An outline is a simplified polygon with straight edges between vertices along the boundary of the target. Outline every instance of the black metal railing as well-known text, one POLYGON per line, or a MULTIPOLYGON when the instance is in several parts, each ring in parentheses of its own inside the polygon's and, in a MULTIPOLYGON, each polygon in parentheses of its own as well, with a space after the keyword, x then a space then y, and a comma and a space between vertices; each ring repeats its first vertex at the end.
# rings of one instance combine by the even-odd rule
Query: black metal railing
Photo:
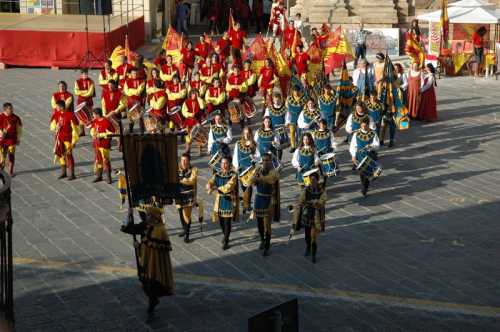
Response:
POLYGON ((12 236, 12 223, 13 225, 11 210, 11 192, 10 188, 11 180, 10 176, 2 170, 0 170, 0 310, 8 322, 14 322, 13 292, 13 259, 12 236))

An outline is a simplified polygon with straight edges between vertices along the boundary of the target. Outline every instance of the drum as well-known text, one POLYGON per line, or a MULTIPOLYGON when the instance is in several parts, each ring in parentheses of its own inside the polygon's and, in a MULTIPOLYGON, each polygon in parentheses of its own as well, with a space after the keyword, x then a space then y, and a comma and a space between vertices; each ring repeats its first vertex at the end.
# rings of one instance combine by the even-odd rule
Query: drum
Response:
POLYGON ((321 165, 321 169, 324 176, 329 177, 336 176, 336 158, 335 153, 326 153, 320 157, 321 165))
POLYGON ((198 124, 193 127, 190 134, 193 141, 198 143, 198 144, 202 146, 206 146, 208 142, 208 133, 207 129, 198 124))
POLYGON ((275 136, 278 140, 280 142, 276 144, 278 149, 284 150, 285 149, 291 146, 290 140, 288 134, 287 129, 288 128, 284 125, 280 126, 277 126, 274 131, 275 136))
POLYGON ((239 176, 241 182, 245 187, 249 187, 250 185, 250 181, 255 174, 255 173, 257 169, 254 164, 243 171, 239 176))
POLYGON ((241 105, 239 101, 235 100, 234 100, 230 102, 228 106, 228 109, 230 120, 233 124, 237 124, 240 123, 242 111, 241 113, 241 105))
POLYGON ((243 101, 243 111, 246 118, 249 119, 253 118, 257 112, 256 106, 250 98, 245 98, 243 101))
POLYGON ((318 168, 315 168, 308 171, 303 174, 303 181, 305 186, 309 186, 311 184, 310 177, 312 174, 320 172, 318 168))
POLYGON ((208 162, 209 167, 216 171, 220 170, 218 165, 220 161, 222 158, 222 153, 219 151, 217 151, 212 157, 209 161, 209 164, 208 162))
POLYGON ((174 106, 170 111, 170 108, 167 112, 167 116, 168 114, 169 121, 173 122, 176 127, 178 128, 182 128, 183 123, 183 119, 181 115, 181 107, 179 106, 174 106))
POLYGON ((88 107, 86 102, 81 102, 83 103, 78 104, 76 108, 75 109, 75 115, 81 124, 88 126, 91 124, 92 120, 92 112, 90 108, 91 107, 88 107))
POLYGON ((134 122, 134 123, 139 121, 143 114, 144 110, 140 103, 136 103, 135 105, 130 108, 127 114, 129 121, 134 122))
POLYGON ((379 163, 378 162, 367 155, 362 160, 357 166, 357 170, 371 180, 380 177, 382 174, 382 169, 379 163))
POLYGON ((112 114, 109 115, 105 117, 110 121, 116 132, 119 132, 120 128, 120 127, 119 123, 120 119, 118 119, 116 115, 112 114))
POLYGON ((144 125, 147 133, 154 134, 160 133, 162 128, 161 129, 161 124, 159 120, 155 117, 153 116, 149 116, 144 119, 144 125))

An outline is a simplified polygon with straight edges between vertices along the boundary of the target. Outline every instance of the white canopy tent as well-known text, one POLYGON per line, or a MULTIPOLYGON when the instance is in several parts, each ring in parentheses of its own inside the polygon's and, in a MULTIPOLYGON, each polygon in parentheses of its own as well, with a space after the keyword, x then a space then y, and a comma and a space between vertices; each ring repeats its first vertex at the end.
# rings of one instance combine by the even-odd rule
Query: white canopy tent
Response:
MULTIPOLYGON (((494 5, 482 0, 463 0, 450 4, 448 7, 448 17, 450 23, 488 24, 498 24, 500 21, 500 11, 496 10, 494 5)), ((418 20, 432 22, 439 22, 441 17, 441 10, 416 16, 418 20)))

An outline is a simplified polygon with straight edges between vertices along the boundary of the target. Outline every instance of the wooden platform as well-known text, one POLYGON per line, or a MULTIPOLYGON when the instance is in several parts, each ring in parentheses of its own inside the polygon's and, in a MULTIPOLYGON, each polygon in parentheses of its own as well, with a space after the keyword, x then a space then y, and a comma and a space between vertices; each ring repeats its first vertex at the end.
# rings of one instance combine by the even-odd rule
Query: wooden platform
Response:
MULTIPOLYGON (((36 31, 64 31, 85 32, 85 15, 29 15, 13 13, 0 13, 0 30, 36 31)), ((89 32, 103 32, 103 16, 88 15, 88 26, 89 32)), ((109 18, 109 27, 108 24, 108 17, 104 16, 105 21, 106 31, 112 31, 126 24, 126 18, 117 16, 109 18)), ((129 23, 138 18, 129 17, 129 23)))

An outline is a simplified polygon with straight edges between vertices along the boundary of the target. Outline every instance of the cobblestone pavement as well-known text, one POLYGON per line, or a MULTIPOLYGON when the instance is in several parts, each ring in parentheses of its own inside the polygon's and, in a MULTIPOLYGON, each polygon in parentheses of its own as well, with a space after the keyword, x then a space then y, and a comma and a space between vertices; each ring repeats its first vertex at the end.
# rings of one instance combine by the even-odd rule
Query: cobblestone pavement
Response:
MULTIPOLYGON (((35 69, 10 69, 0 72, 0 102, 12 101, 24 123, 24 135, 17 154, 16 176, 13 180, 14 238, 16 262, 15 284, 17 327, 18 331, 245 331, 248 317, 291 298, 299 297, 301 331, 494 331, 500 329, 500 291, 498 287, 500 272, 497 256, 500 251, 498 221, 500 177, 498 158, 500 151, 498 81, 461 78, 439 80, 439 121, 435 123, 413 123, 410 131, 398 134, 396 148, 380 152, 384 175, 373 186, 367 198, 362 198, 358 177, 350 171, 347 145, 340 145, 337 159, 341 165, 341 174, 330 183, 326 231, 319 238, 318 264, 314 265, 303 257, 303 235, 298 234, 288 243, 290 219, 286 206, 295 202, 298 194, 288 152, 281 189, 283 222, 275 225, 271 257, 263 258, 259 255, 255 224, 242 222, 235 225, 230 250, 221 251, 219 228, 207 222, 202 233, 194 226, 193 242, 187 245, 173 235, 173 257, 178 285, 176 296, 161 301, 157 319, 150 325, 144 325, 145 301, 133 272, 135 262, 130 237, 118 231, 124 212, 120 210, 116 184, 92 184, 92 152, 88 137, 82 138, 75 150, 77 181, 57 181, 58 166, 53 164, 52 135, 48 132, 49 100, 58 80, 65 79, 71 86, 78 72, 35 69)), ((169 206, 166 217, 170 233, 174 235, 180 230, 175 210, 169 206)), ((193 164, 202 169, 200 186, 208 179, 207 158, 195 155, 193 164)), ((121 155, 114 150, 112 157, 113 166, 121 166, 121 155)), ((199 190, 208 207, 214 201, 199 190)))

